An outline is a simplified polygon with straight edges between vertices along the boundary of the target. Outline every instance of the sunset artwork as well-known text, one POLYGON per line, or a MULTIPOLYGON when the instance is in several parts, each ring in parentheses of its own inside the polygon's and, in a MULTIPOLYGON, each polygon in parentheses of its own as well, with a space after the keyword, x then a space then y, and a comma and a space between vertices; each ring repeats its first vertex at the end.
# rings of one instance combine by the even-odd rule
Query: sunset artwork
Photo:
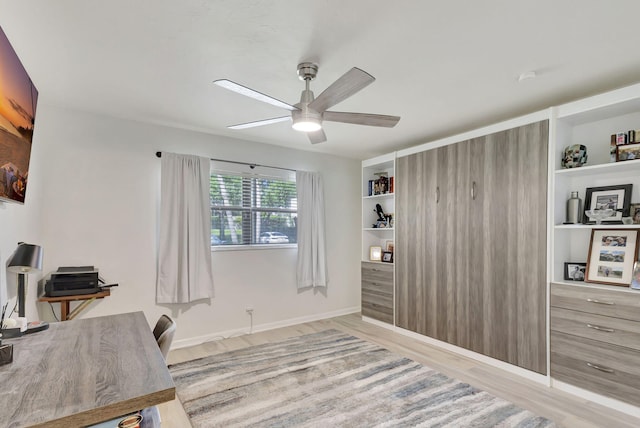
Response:
POLYGON ((0 27, 0 200, 5 200, 23 203, 27 186, 29 165, 38 92, 5 35, 4 31, 0 27))

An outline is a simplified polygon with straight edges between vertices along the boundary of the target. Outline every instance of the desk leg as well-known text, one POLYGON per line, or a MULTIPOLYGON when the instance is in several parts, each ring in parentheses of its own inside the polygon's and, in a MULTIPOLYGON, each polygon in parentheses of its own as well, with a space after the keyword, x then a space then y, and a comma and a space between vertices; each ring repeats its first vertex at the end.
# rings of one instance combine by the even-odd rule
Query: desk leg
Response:
POLYGON ((68 319, 68 315, 70 306, 70 302, 68 301, 61 301, 61 321, 65 321, 68 319))

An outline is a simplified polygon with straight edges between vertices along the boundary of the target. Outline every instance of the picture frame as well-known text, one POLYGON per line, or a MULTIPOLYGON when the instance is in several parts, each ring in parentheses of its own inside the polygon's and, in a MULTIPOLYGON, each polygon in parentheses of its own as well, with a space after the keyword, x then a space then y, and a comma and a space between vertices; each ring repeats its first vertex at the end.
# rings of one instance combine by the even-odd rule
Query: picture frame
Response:
POLYGON ((386 240, 385 243, 384 249, 387 253, 388 252, 394 253, 394 241, 392 240, 386 240))
POLYGON ((630 207, 630 216, 632 219, 632 223, 635 224, 640 224, 640 204, 631 204, 630 207))
POLYGON ((585 282, 605 284, 619 286, 630 286, 633 276, 634 265, 638 256, 638 237, 640 229, 592 229, 586 271, 585 282))
POLYGON ((629 217, 632 188, 632 184, 624 184, 620 185, 586 188, 584 210, 583 217, 585 224, 595 224, 595 221, 590 221, 588 216, 586 215, 586 211, 596 209, 611 208, 615 210, 612 216, 602 220, 602 224, 622 224, 622 217, 629 217))
POLYGON ((370 255, 369 257, 370 261, 381 261, 382 259, 382 247, 378 246, 371 246, 370 249, 370 255))
POLYGON ((621 145, 617 146, 616 151, 616 162, 624 161, 640 159, 640 143, 635 143, 633 144, 629 144, 621 145))
POLYGON ((586 268, 587 264, 583 262, 564 262, 564 280, 571 281, 585 281, 586 268))
POLYGON ((391 263, 393 263, 393 254, 392 252, 384 251, 382 253, 382 262, 391 263))

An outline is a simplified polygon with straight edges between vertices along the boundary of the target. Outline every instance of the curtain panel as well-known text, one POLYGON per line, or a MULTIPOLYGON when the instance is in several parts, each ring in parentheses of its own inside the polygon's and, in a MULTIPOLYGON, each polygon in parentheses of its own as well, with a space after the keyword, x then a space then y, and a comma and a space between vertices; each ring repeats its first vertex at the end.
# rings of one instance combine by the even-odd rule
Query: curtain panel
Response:
POLYGON ((296 271, 298 289, 313 287, 326 287, 328 282, 328 271, 326 259, 325 226, 324 191, 322 177, 318 172, 296 171, 296 179, 298 206, 297 228, 298 240, 297 273, 296 271))
POLYGON ((213 297, 213 280, 210 241, 211 227, 209 194, 210 162, 208 158, 163 152, 161 163, 161 195, 159 245, 156 292, 156 303, 186 303, 213 297))

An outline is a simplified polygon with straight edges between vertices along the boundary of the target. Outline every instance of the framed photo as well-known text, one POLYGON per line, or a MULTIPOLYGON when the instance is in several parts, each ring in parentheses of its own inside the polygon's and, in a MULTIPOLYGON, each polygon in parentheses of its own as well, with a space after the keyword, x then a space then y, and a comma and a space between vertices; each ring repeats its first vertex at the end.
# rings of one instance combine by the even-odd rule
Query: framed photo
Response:
POLYGON ((590 221, 586 213, 587 210, 600 209, 605 209, 610 208, 615 210, 613 215, 603 220, 602 224, 622 224, 622 217, 628 217, 629 213, 632 188, 632 184, 599 187, 586 188, 585 204, 584 206, 585 212, 583 217, 587 224, 594 224, 594 221, 590 221))
POLYGON ((384 247, 386 252, 390 252, 393 253, 394 251, 394 241, 392 240, 389 240, 385 241, 385 247, 384 247))
POLYGON ((382 247, 378 246, 371 246, 370 249, 370 260, 373 261, 381 261, 382 257, 382 247))
POLYGON ((392 252, 384 251, 382 253, 382 262, 392 263, 393 261, 393 254, 392 252))
POLYGON ((638 236, 640 229, 592 229, 585 281, 590 282, 621 286, 629 286, 632 280, 634 267, 638 254, 638 236))
POLYGON ((631 160, 640 159, 640 142, 635 144, 629 144, 617 146, 616 161, 624 161, 631 160))
POLYGON ((564 262, 564 279, 570 281, 584 281, 585 279, 586 267, 586 263, 576 262, 564 262))
POLYGON ((630 207, 630 216, 632 219, 633 224, 640 224, 640 204, 631 204, 630 207))

